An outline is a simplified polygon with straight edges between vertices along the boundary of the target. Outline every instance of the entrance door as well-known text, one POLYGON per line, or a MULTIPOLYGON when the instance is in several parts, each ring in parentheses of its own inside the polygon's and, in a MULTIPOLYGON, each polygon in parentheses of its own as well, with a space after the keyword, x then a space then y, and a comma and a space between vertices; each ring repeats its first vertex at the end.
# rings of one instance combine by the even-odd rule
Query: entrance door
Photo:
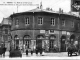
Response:
POLYGON ((19 47, 19 40, 18 35, 15 35, 14 40, 15 46, 16 47, 14 48, 19 47))
POLYGON ((42 48, 42 40, 37 40, 36 43, 36 48, 42 48))
POLYGON ((50 40, 49 45, 49 51, 53 51, 54 45, 54 40, 50 40))
POLYGON ((23 39, 24 48, 23 50, 25 53, 25 50, 30 48, 31 38, 29 35, 25 35, 23 39))
POLYGON ((42 35, 38 35, 37 37, 36 44, 36 48, 41 49, 42 47, 42 41, 44 38, 44 36, 42 35))
POLYGON ((49 39, 50 39, 49 42, 49 51, 51 52, 55 52, 54 47, 54 43, 56 36, 55 35, 51 35, 49 39))
POLYGON ((29 48, 29 44, 30 42, 31 41, 27 40, 26 39, 25 44, 27 47, 28 48, 29 48))
POLYGON ((16 47, 19 47, 19 40, 16 40, 16 47))
POLYGON ((65 52, 66 50, 66 48, 65 39, 62 39, 61 42, 61 52, 65 52))

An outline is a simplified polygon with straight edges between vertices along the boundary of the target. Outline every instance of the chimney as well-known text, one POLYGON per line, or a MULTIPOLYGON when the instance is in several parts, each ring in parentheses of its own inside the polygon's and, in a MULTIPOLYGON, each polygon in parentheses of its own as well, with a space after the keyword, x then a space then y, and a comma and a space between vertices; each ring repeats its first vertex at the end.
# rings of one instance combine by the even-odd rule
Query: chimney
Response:
POLYGON ((60 7, 59 9, 59 13, 63 13, 63 11, 60 7))
POLYGON ((40 2, 40 9, 43 9, 42 2, 40 2))

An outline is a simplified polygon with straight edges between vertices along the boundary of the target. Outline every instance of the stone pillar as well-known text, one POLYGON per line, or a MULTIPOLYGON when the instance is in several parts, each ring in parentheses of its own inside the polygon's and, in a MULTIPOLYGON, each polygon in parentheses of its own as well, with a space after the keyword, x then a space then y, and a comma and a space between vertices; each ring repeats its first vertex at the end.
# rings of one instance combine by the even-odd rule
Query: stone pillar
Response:
POLYGON ((31 49, 34 49, 35 51, 36 47, 36 40, 31 40, 31 49))
POLYGON ((61 45, 60 38, 60 34, 61 34, 59 30, 58 33, 58 37, 57 35, 58 41, 57 42, 59 50, 60 53, 61 45))
POLYGON ((23 45, 23 41, 22 37, 20 37, 19 42, 19 48, 22 49, 23 45))

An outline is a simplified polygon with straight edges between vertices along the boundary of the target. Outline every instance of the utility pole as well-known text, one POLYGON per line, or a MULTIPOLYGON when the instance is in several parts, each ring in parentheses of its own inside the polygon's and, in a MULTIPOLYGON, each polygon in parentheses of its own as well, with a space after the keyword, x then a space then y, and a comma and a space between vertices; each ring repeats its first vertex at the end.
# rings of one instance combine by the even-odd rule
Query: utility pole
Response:
POLYGON ((59 52, 61 47, 60 38, 60 21, 59 23, 60 18, 60 14, 59 12, 58 23, 58 28, 59 32, 58 37, 58 42, 59 46, 58 44, 59 48, 59 52))
POLYGON ((59 52, 61 50, 61 46, 60 37, 60 18, 61 8, 59 8, 59 12, 58 19, 58 28, 59 32, 58 36, 58 40, 59 52))

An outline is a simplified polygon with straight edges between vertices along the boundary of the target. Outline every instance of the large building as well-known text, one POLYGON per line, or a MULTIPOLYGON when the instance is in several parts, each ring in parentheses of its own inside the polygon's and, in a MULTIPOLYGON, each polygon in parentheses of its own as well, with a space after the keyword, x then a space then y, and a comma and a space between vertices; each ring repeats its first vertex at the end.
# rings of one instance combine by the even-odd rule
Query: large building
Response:
POLYGON ((3 19, 0 26, 0 47, 2 45, 6 47, 8 51, 9 49, 10 51, 10 47, 11 37, 10 39, 11 35, 11 32, 10 34, 11 29, 11 25, 10 18, 3 18, 3 19))
POLYGON ((17 45, 18 47, 19 45, 20 49, 24 50, 26 45, 28 48, 32 48, 34 49, 38 47, 44 48, 46 52, 47 51, 50 51, 48 52, 54 51, 52 52, 59 51, 63 52, 67 50, 68 43, 71 42, 75 42, 73 43, 78 44, 79 39, 80 35, 80 18, 78 16, 67 13, 63 13, 63 11, 57 12, 51 10, 37 9, 32 9, 34 10, 25 11, 27 12, 15 13, 10 16, 10 17, 12 21, 11 31, 12 41, 12 45, 15 49, 17 45))

